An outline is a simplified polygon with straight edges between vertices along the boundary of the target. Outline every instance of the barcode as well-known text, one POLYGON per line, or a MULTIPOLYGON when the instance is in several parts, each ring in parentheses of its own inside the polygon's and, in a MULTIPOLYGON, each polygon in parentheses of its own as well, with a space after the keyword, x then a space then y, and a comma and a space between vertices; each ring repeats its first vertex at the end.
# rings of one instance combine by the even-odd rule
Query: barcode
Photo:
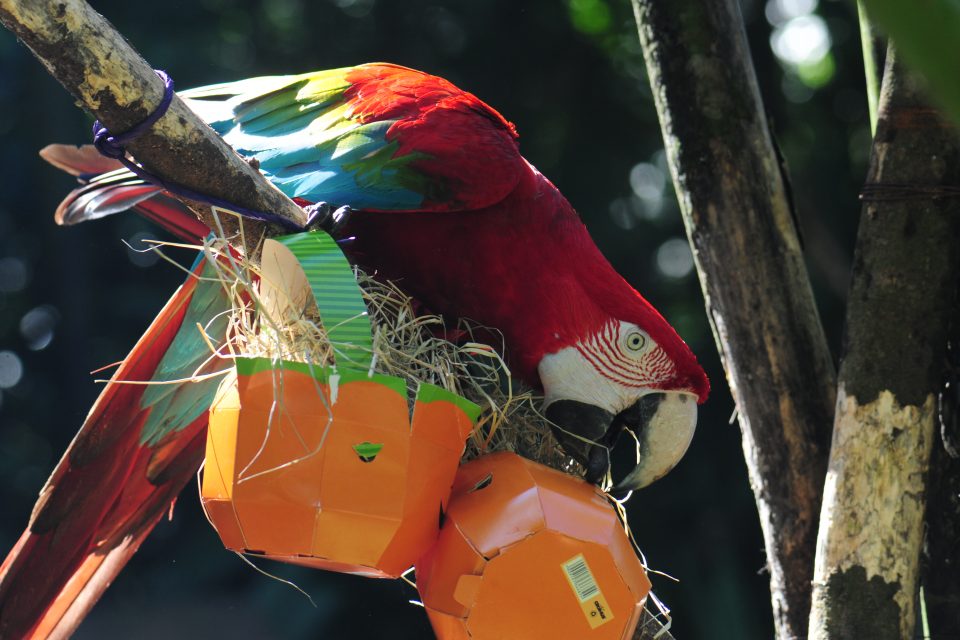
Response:
POLYGON ((599 588, 589 568, 583 555, 581 554, 565 562, 562 566, 574 589, 578 598, 582 602, 594 597, 599 592, 599 588))

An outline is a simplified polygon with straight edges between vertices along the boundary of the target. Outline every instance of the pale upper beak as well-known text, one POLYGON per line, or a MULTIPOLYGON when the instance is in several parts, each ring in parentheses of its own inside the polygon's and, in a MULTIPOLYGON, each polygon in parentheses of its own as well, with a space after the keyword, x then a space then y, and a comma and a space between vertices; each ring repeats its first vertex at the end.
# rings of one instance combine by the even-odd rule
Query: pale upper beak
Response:
POLYGON ((574 400, 559 399, 548 405, 545 411, 546 416, 553 424, 553 430, 564 450, 586 468, 585 478, 592 483, 600 482, 610 469, 610 453, 625 429, 630 431, 636 439, 638 450, 638 463, 627 475, 617 482, 611 490, 614 495, 621 494, 647 486, 665 475, 679 462, 691 442, 697 422, 697 397, 693 394, 685 391, 649 392, 620 413, 614 414, 594 405, 574 400))

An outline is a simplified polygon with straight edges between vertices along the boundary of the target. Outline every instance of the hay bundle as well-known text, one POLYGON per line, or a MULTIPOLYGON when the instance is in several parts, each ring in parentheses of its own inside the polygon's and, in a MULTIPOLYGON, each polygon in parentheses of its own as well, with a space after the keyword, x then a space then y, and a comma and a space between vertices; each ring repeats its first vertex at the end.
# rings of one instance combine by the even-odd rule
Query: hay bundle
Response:
MULTIPOLYGON (((472 340, 475 335, 500 335, 496 332, 462 319, 455 327, 449 327, 439 315, 417 314, 415 301, 392 283, 380 281, 355 268, 373 330, 373 371, 405 379, 411 399, 421 381, 430 383, 467 398, 484 409, 464 454, 465 460, 496 451, 512 451, 567 473, 580 473, 579 465, 562 451, 539 408, 543 399, 513 378, 501 355, 503 345, 489 345, 472 340), (444 337, 452 334, 471 338, 455 344, 444 337)), ((261 276, 258 265, 230 251, 227 241, 213 237, 202 249, 232 302, 230 322, 231 356, 256 357, 312 363, 317 366, 334 365, 333 348, 320 321, 320 314, 312 299, 289 307, 285 317, 272 317, 260 300, 256 283, 261 276)))

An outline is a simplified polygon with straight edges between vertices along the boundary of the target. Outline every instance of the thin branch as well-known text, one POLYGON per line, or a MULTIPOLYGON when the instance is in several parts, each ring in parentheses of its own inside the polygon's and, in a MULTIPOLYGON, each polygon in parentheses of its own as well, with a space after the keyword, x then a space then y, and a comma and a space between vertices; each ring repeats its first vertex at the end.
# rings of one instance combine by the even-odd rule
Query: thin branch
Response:
POLYGON ((835 372, 810 285, 781 166, 764 113, 737 2, 733 0, 633 0, 640 36, 675 186, 706 299, 708 314, 738 409, 746 460, 765 538, 776 629, 780 639, 806 636, 816 531, 834 403, 835 372))
MULTIPOLYGON (((162 99, 163 85, 150 66, 107 20, 82 0, 0 0, 0 22, 9 29, 28 47, 47 69, 83 106, 114 133, 124 132, 143 120, 162 99)), ((301 223, 305 220, 302 210, 231 149, 227 144, 176 96, 167 113, 144 135, 129 145, 130 153, 152 173, 197 192, 206 193, 250 209, 270 212, 301 223)), ((261 223, 246 222, 243 230, 253 247, 266 230, 261 223)), ((211 228, 213 223, 209 207, 187 202, 211 228)))

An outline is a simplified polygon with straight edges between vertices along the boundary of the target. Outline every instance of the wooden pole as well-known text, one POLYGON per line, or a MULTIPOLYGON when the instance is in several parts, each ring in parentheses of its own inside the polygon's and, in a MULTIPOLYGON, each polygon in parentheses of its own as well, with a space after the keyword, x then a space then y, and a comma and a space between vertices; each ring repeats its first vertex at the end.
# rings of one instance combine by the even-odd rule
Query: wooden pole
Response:
POLYGON ((810 639, 858 638, 911 640, 914 636, 918 568, 928 471, 950 316, 956 292, 960 261, 960 141, 951 124, 929 106, 916 78, 905 70, 892 47, 888 52, 880 100, 879 116, 858 236, 848 305, 845 350, 840 371, 834 434, 821 515, 810 626, 810 639))
POLYGON ((736 404, 743 436, 743 446, 765 540, 777 636, 782 639, 806 636, 817 521, 834 405, 835 372, 812 293, 778 156, 773 144, 754 73, 738 5, 734 0, 633 0, 635 14, 673 178, 707 304, 707 311, 736 404))

